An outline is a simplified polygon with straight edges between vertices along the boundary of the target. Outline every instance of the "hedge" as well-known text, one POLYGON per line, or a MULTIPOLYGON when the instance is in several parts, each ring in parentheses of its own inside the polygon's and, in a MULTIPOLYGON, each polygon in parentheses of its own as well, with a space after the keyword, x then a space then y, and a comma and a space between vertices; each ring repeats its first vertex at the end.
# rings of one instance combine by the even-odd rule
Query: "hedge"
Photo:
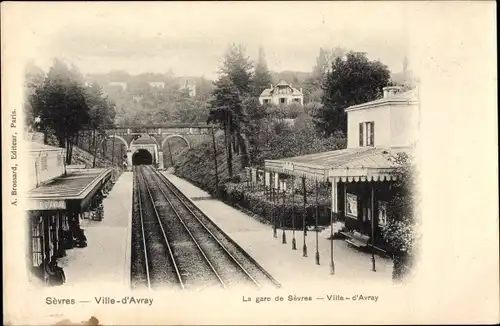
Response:
MULTIPOLYGON (((278 227, 281 225, 286 228, 292 228, 294 224, 296 229, 303 229, 303 224, 304 208, 301 195, 296 194, 294 202, 291 202, 291 195, 287 194, 285 200, 285 204, 283 204, 283 198, 281 194, 277 196, 275 205, 267 198, 263 192, 257 192, 245 191, 243 183, 235 184, 229 183, 220 187, 219 192, 220 199, 233 206, 239 206, 252 212, 258 215, 268 222, 272 224, 273 220, 273 212, 275 217, 274 220, 278 227), (293 216, 295 216, 295 223, 293 224, 293 216)), ((318 226, 326 226, 330 224, 331 217, 330 214, 330 204, 327 199, 323 197, 318 200, 318 226)), ((315 226, 316 210, 315 202, 309 198, 306 208, 306 226, 315 226)))

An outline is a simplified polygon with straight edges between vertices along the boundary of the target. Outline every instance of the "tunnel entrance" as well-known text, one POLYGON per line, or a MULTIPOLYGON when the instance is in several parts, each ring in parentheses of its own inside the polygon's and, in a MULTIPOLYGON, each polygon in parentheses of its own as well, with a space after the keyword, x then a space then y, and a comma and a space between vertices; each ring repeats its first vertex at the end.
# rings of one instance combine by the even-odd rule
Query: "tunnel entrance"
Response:
POLYGON ((139 149, 133 154, 132 159, 132 165, 149 165, 153 164, 153 159, 151 153, 147 150, 143 149, 139 149))

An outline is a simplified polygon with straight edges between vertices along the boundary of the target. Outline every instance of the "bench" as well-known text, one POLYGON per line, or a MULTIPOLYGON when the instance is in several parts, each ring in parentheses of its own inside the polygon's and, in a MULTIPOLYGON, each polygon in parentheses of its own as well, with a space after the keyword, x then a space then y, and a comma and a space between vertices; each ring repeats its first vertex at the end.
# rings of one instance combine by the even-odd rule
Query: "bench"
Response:
POLYGON ((346 238, 345 241, 349 244, 358 248, 364 248, 368 246, 369 245, 368 243, 370 239, 369 237, 360 233, 356 231, 352 233, 350 232, 339 232, 343 235, 347 237, 346 238))

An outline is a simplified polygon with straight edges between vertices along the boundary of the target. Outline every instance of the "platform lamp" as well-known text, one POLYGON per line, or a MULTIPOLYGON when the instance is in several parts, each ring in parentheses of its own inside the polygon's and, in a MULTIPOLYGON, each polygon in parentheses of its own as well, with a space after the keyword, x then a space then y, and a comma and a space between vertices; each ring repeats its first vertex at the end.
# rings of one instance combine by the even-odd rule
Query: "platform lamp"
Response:
POLYGON ((371 212, 370 211, 371 217, 371 250, 372 270, 374 272, 376 272, 376 267, 374 251, 375 251, 375 226, 374 219, 375 221, 374 214, 374 188, 372 184, 371 191, 371 196, 370 200, 371 212))
POLYGON ((282 224, 282 244, 286 244, 287 243, 286 238, 285 225, 286 221, 285 217, 286 211, 286 205, 285 207, 286 201, 286 189, 287 191, 286 183, 286 179, 284 179, 282 183, 283 199, 283 205, 282 224))
POLYGON ((330 251, 331 256, 330 269, 330 274, 335 275, 334 249, 334 222, 336 222, 337 206, 337 184, 336 180, 333 180, 331 186, 332 187, 331 191, 332 197, 331 201, 330 218, 330 234, 331 248, 330 246, 331 252, 330 251))
POLYGON ((276 238, 277 238, 276 220, 276 216, 275 205, 276 203, 275 198, 276 200, 275 187, 276 177, 274 173, 271 173, 271 186, 270 184, 271 192, 272 209, 273 229, 273 237, 276 238))

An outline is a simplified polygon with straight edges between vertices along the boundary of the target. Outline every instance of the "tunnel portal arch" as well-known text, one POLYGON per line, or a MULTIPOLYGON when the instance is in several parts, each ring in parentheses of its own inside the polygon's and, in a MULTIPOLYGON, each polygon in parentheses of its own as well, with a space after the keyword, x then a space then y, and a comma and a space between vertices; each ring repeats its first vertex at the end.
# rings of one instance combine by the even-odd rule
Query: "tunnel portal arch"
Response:
POLYGON ((137 149, 132 155, 132 165, 149 165, 153 164, 153 156, 148 149, 137 149))

